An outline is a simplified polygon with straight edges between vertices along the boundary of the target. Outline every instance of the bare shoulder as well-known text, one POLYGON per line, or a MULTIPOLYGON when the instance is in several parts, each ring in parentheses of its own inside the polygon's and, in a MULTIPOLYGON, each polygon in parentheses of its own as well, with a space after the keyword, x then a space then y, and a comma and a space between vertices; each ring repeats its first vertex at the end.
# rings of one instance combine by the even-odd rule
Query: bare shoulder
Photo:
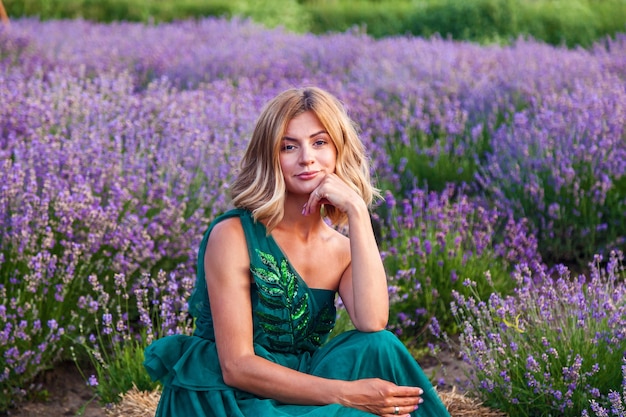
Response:
POLYGON ((221 270, 229 268, 242 269, 248 269, 249 263, 249 258, 245 236, 241 222, 238 217, 233 217, 224 220, 215 225, 210 233, 204 258, 205 265, 221 270))
POLYGON ((221 221, 214 226, 209 237, 209 242, 214 241, 226 242, 227 241, 233 241, 241 239, 245 242, 245 237, 242 226, 241 221, 238 217, 231 217, 221 221))
POLYGON ((328 244, 333 250, 346 264, 346 267, 350 262, 351 255, 350 246, 350 239, 343 233, 329 226, 330 231, 328 235, 328 244))

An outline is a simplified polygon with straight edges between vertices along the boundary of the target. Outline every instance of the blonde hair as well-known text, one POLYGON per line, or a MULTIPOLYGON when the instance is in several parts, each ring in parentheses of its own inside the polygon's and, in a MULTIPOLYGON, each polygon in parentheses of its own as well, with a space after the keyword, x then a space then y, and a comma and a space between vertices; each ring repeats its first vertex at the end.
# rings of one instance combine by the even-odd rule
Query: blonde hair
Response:
MULTIPOLYGON (((250 141, 240 164, 240 171, 231 188, 232 201, 235 207, 247 209, 251 211, 255 220, 265 220, 268 233, 282 220, 284 213, 284 203, 286 188, 280 165, 279 154, 282 139, 291 119, 309 110, 316 115, 328 133, 337 150, 337 157, 335 174, 344 181, 361 196, 368 206, 372 203, 373 198, 380 196, 379 191, 371 184, 368 159, 365 153, 365 149, 357 133, 356 126, 350 118, 341 102, 331 94, 317 87, 307 87, 286 90, 268 102, 263 109, 258 119, 250 141)), ((344 225, 347 221, 347 216, 330 205, 325 205, 323 214, 335 225, 344 225)))

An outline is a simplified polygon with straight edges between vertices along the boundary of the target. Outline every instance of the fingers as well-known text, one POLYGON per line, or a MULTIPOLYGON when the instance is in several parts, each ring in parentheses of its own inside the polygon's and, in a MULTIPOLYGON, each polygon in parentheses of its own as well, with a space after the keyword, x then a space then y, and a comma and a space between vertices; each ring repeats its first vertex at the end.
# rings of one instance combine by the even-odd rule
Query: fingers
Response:
POLYGON ((315 190, 310 194, 309 199, 302 209, 302 215, 308 215, 317 211, 321 205, 326 204, 332 205, 342 212, 346 212, 350 204, 354 204, 354 201, 358 200, 358 195, 344 182, 334 174, 327 174, 315 190))
POLYGON ((421 397, 423 391, 420 387, 397 386, 394 387, 393 398, 387 401, 392 402, 393 406, 384 410, 386 416, 406 416, 410 417, 410 413, 414 412, 424 400, 421 397))
POLYGON ((416 410, 418 406, 409 406, 411 407, 404 406, 402 407, 398 406, 394 406, 388 413, 382 415, 385 417, 410 417, 410 413, 416 410))
POLYGON ((393 394, 394 394, 395 397, 420 397, 424 393, 423 389, 418 387, 402 386, 396 386, 393 394))
POLYGON ((342 403, 347 406, 360 409, 381 417, 406 416, 418 409, 423 400, 421 397, 423 391, 420 387, 399 386, 389 381, 374 378, 372 379, 357 380, 353 381, 351 386, 355 387, 356 391, 349 393, 342 403))
POLYGON ((330 186, 325 182, 323 182, 310 194, 309 199, 303 208, 302 213, 304 215, 308 215, 312 213, 322 205, 327 204, 335 205, 331 196, 331 191, 327 191, 333 188, 332 184, 330 186))
POLYGON ((325 193, 320 193, 319 189, 318 191, 317 189, 313 194, 316 199, 318 204, 324 204, 324 201, 329 201, 328 198, 329 198, 327 194, 325 193))
POLYGON ((312 213, 314 209, 324 204, 332 204, 328 198, 327 194, 321 194, 317 188, 310 196, 309 199, 302 209, 302 215, 308 215, 312 213))
POLYGON ((398 405, 389 408, 389 407, 385 408, 383 416, 397 416, 410 417, 410 413, 414 412, 419 408, 419 404, 423 403, 423 399, 420 397, 417 401, 418 404, 415 403, 415 398, 412 398, 410 404, 404 404, 398 400, 398 405))

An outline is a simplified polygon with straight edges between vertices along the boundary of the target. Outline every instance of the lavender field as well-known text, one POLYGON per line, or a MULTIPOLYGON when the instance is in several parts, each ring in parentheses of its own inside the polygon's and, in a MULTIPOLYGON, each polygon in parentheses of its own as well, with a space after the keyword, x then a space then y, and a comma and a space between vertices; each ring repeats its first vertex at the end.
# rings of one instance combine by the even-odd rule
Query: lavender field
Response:
POLYGON ((31 394, 33 377, 67 358, 89 358, 97 371, 84 377, 105 404, 134 384, 149 390, 154 387, 141 368, 142 348, 165 334, 192 332, 184 301, 192 289, 197 245, 211 218, 228 208, 228 188, 261 107, 270 97, 291 86, 316 85, 331 91, 345 103, 371 155, 373 174, 385 196, 372 210, 389 281, 393 312, 389 328, 411 346, 437 352, 453 342, 474 373, 468 389, 488 405, 516 416, 626 416, 626 290, 623 254, 626 238, 626 35, 600 40, 590 49, 555 48, 526 38, 507 46, 487 46, 443 40, 401 37, 375 40, 357 32, 322 36, 292 34, 279 29, 269 30, 247 21, 207 19, 149 26, 131 23, 97 24, 79 20, 57 21, 16 20, 0 28, 0 357, 0 413, 31 394))

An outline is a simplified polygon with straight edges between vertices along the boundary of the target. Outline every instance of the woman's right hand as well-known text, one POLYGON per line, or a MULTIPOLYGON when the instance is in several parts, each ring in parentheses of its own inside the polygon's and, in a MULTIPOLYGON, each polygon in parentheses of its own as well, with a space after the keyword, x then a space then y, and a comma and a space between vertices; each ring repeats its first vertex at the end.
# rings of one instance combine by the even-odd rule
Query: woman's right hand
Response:
POLYGON ((384 417, 407 416, 418 408, 423 401, 421 397, 423 390, 418 387, 399 386, 391 382, 380 379, 372 378, 374 379, 363 379, 348 382, 346 390, 341 393, 340 403, 345 406, 362 410, 378 416, 384 417), (396 413, 396 406, 398 410, 396 413))

